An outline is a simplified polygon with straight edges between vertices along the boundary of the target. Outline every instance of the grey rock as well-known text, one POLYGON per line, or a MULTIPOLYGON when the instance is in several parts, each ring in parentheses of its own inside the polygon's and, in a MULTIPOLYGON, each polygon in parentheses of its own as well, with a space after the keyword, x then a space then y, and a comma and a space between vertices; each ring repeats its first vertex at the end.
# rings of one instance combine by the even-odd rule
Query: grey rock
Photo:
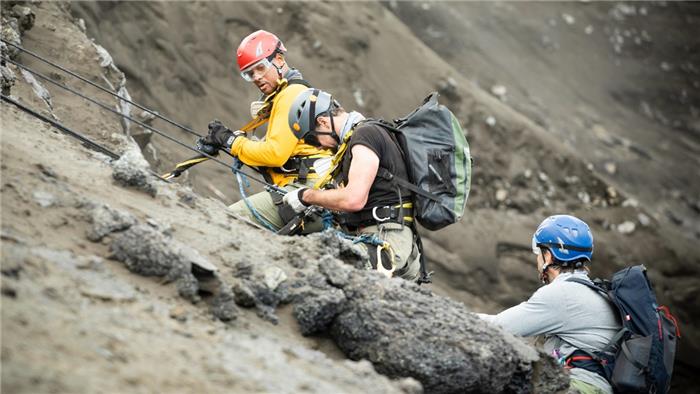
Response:
POLYGON ((328 255, 321 256, 319 263, 319 268, 322 274, 327 278, 328 282, 334 286, 341 287, 347 284, 352 268, 338 260, 328 255))
POLYGON ((350 240, 341 237, 333 230, 328 230, 323 232, 310 235, 309 238, 315 238, 318 243, 318 251, 321 256, 326 254, 340 259, 353 266, 360 269, 364 268, 369 263, 369 257, 365 249, 355 244, 350 240))
POLYGON ((234 295, 229 286, 225 283, 221 283, 219 290, 211 305, 211 311, 215 317, 223 321, 231 321, 236 319, 239 313, 236 303, 234 299, 234 295))
POLYGON ((465 392, 482 393, 505 392, 531 393, 540 387, 552 388, 552 392, 564 389, 568 386, 568 379, 562 370, 522 341, 482 321, 466 309, 464 305, 440 296, 407 281, 383 278, 370 272, 352 270, 345 285, 341 285, 345 300, 341 301, 340 290, 329 285, 317 287, 306 286, 295 299, 294 315, 305 332, 324 331, 323 326, 330 321, 327 331, 340 349, 352 360, 366 359, 372 362, 377 371, 392 378, 411 376, 420 381, 426 392, 437 393, 465 392))
POLYGON ((646 214, 642 213, 638 213, 637 218, 640 224, 644 227, 646 227, 650 225, 651 223, 651 219, 646 214))
POLYGON ((299 324, 301 333, 306 336, 327 331, 334 318, 339 314, 346 301, 346 298, 342 290, 335 288, 330 288, 324 291, 320 291, 316 289, 309 290, 301 294, 297 299, 298 300, 293 309, 293 315, 299 324))
POLYGON ((166 237, 161 233, 147 225, 135 225, 122 233, 112 241, 110 248, 114 258, 125 263, 128 269, 135 273, 146 276, 161 276, 170 281, 175 281, 180 295, 192 301, 198 301, 198 281, 192 273, 192 263, 202 258, 198 252, 170 238, 166 237))
POLYGON ((274 266, 268 266, 263 269, 262 278, 263 283, 272 291, 275 291, 281 283, 287 279, 287 275, 283 270, 278 267, 274 266))
POLYGON ((127 187, 132 187, 145 192, 154 197, 157 193, 156 179, 149 171, 149 165, 137 147, 131 146, 121 157, 112 164, 113 168, 112 177, 121 185, 127 187))
POLYGON ((31 86, 36 96, 43 100, 49 109, 49 110, 53 111, 53 106, 52 97, 48 89, 40 82, 36 79, 32 73, 25 69, 20 69, 20 73, 28 84, 31 86))
POLYGON ((180 296, 184 298, 193 302, 196 302, 200 300, 199 294, 199 283, 197 279, 194 275, 190 274, 189 275, 185 274, 178 277, 176 281, 176 287, 180 296))
POLYGON ((256 297, 253 291, 242 281, 238 281, 234 284, 233 289, 234 299, 236 304, 242 307, 249 308, 253 308, 256 304, 256 297))
MULTIPOLYGON (((2 19, 2 23, 0 27, 0 36, 6 41, 21 47, 21 38, 19 24, 17 18, 11 17, 6 17, 3 12, 2 19)), ((2 52, 3 55, 9 55, 10 59, 15 59, 20 50, 11 45, 7 45, 3 43, 2 52)))
MULTIPOLYGON (((10 68, 0 65, 0 88, 3 95, 9 96, 11 93, 11 89, 14 85, 16 80, 16 76, 14 72, 10 68)), ((1 43, 4 48, 7 44, 1 43)), ((3 48, 3 56, 5 51, 3 48)))
POLYGON ((253 265, 249 262, 245 261, 241 261, 236 263, 234 267, 233 276, 238 278, 247 279, 251 278, 253 271, 253 265))
POLYGON ((98 242, 105 236, 114 232, 123 231, 136 224, 136 220, 134 216, 129 213, 114 209, 107 205, 103 204, 97 204, 89 212, 91 225, 86 237, 93 242, 98 242))
POLYGON ((12 14, 17 18, 19 30, 21 34, 33 27, 35 19, 35 15, 33 11, 28 7, 23 6, 18 4, 12 8, 12 14))
POLYGON ((171 276, 173 271, 179 272, 189 270, 189 263, 181 260, 179 256, 175 256, 173 242, 165 238, 160 232, 146 225, 135 225, 114 240, 111 245, 111 251, 116 259, 125 263, 130 271, 146 276, 171 276))
POLYGON ((47 208, 56 205, 58 200, 57 200, 56 196, 51 193, 39 190, 33 193, 33 197, 37 204, 43 208, 47 208))
POLYGON ((617 226, 617 231, 625 235, 633 233, 635 231, 636 227, 635 223, 631 221, 625 221, 617 226))
POLYGON ((276 308, 281 304, 287 303, 291 296, 289 289, 291 285, 288 283, 286 273, 276 266, 263 264, 253 265, 247 262, 238 262, 234 267, 234 276, 238 279, 234 284, 233 288, 234 300, 239 306, 249 308, 254 306, 257 310, 258 316, 277 325, 278 319, 275 313, 276 308))

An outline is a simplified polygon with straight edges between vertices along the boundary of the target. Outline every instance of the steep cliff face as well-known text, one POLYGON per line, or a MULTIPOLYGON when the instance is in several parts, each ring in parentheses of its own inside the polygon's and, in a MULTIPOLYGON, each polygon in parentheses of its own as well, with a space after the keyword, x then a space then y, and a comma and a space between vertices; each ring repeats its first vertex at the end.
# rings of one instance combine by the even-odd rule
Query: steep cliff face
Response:
MULTIPOLYGON (((107 391, 128 387, 199 389, 200 376, 215 376, 202 386, 207 391, 224 391, 230 383, 240 391, 364 391, 382 386, 384 392, 417 390, 417 381, 390 382, 367 364, 343 362, 345 356, 370 359, 381 374, 419 378, 425 388, 466 386, 504 389, 536 368, 538 355, 525 351, 505 362, 518 367, 502 376, 476 367, 477 375, 452 370, 457 380, 439 381, 428 370, 398 369, 382 352, 382 343, 346 335, 345 330, 353 330, 354 316, 374 307, 356 290, 357 284, 317 273, 325 239, 280 239, 225 217, 222 204, 204 197, 222 191, 227 204, 238 198, 230 171, 210 164, 196 166, 185 181, 194 191, 171 185, 155 186, 156 198, 112 184, 108 164, 93 164, 91 155, 3 104, 3 179, 3 260, 15 264, 3 270, 3 338, 17 345, 3 348, 3 366, 11 364, 10 383, 26 390, 60 383, 69 392, 85 381, 107 391), (196 256, 153 252, 163 259, 138 259, 173 242, 190 247, 219 269, 223 284, 202 277, 196 256), (21 351, 35 341, 67 354, 55 369, 51 363, 29 367, 41 353, 21 351), (184 356, 150 374, 141 374, 159 355, 172 354, 173 350, 184 356), (308 315, 313 317, 310 325, 339 343, 299 336, 296 318, 304 334, 308 315), (124 270, 157 275, 175 284, 164 288, 124 270), (84 321, 97 328, 119 320, 117 333, 86 330, 84 321), (80 373, 60 375, 76 362, 93 366, 80 373), (161 241, 128 249, 146 233, 161 241), (95 216, 114 218, 95 231, 95 216), (276 266, 290 279, 279 282, 279 270, 250 268, 276 266), (109 368, 119 371, 101 383, 97 382, 109 368), (296 282, 300 289, 314 290, 297 293, 284 288, 296 282), (97 240, 101 243, 86 242, 86 233, 97 240), (45 378, 41 369, 56 371, 45 378), (182 262, 163 266, 162 260, 182 262), (188 305, 178 294, 197 304, 188 305), (148 343, 154 351, 142 351, 148 343)), ((684 330, 677 381, 682 383, 688 366, 695 366, 698 256, 693 247, 695 233, 683 231, 698 220, 692 213, 675 226, 640 202, 633 189, 615 188, 599 169, 605 164, 555 137, 536 117, 534 122, 479 88, 457 60, 420 35, 408 16, 376 3, 141 3, 47 3, 34 6, 37 17, 34 28, 24 33, 23 45, 99 82, 108 71, 100 65, 100 52, 80 29, 83 17, 89 36, 108 50, 135 100, 200 131, 214 117, 233 127, 247 122, 247 104, 258 92, 236 76, 232 54, 241 37, 258 27, 274 31, 285 40, 290 64, 299 68, 314 85, 332 91, 346 107, 389 119, 409 112, 430 90, 437 90, 465 125, 475 159, 470 211, 461 223, 436 233, 425 232, 427 254, 437 277, 430 290, 464 303, 466 309, 445 300, 447 321, 464 319, 465 339, 478 332, 465 309, 493 312, 524 300, 537 286, 529 244, 531 231, 545 215, 571 211, 591 223, 596 236, 595 275, 606 275, 631 262, 645 262, 660 295, 680 315, 684 330)), ((49 85, 51 109, 20 76, 11 93, 122 153, 129 151, 119 119, 49 85)), ((154 135, 144 152, 156 170, 163 171, 192 154, 154 135)), ((542 384, 532 381, 522 387, 551 391, 561 382, 555 373, 542 384)), ((192 137, 157 120, 153 124, 186 141, 192 137)), ((606 139, 618 140, 615 130, 589 125, 606 139)), ((388 327, 381 318, 367 323, 372 332, 383 332, 388 327)), ((22 54, 21 62, 47 72, 40 62, 22 54)), ((651 171, 646 183, 662 180, 663 174, 651 171)), ((388 285, 373 280, 371 295, 388 285)), ((115 99, 99 93, 97 97, 117 105, 115 99)), ((691 187, 682 196, 693 196, 691 187)))

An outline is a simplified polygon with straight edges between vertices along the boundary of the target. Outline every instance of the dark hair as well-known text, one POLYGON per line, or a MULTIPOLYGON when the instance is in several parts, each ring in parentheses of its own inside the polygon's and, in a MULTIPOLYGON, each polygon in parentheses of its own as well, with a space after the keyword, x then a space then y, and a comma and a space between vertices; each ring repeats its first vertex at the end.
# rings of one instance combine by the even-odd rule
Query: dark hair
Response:
POLYGON ((322 117, 337 116, 341 114, 346 112, 343 107, 334 105, 328 110, 316 115, 316 122, 314 126, 314 127, 318 126, 318 120, 317 122, 318 117, 322 117))
POLYGON ((557 259, 554 255, 549 249, 545 247, 541 247, 542 253, 545 251, 549 252, 552 259, 552 263, 549 267, 555 268, 559 270, 559 272, 573 272, 577 270, 584 269, 589 269, 590 260, 585 258, 581 258, 576 260, 568 261, 561 261, 557 259))

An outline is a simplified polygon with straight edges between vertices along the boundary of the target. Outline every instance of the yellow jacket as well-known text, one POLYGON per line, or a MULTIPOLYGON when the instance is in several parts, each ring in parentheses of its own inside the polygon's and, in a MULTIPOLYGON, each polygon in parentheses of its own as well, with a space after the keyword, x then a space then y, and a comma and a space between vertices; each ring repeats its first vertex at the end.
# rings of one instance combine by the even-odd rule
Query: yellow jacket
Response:
MULTIPOLYGON (((237 138, 229 151, 247 165, 257 167, 279 167, 285 164, 291 157, 298 156, 305 157, 309 156, 320 157, 332 156, 332 151, 324 150, 304 143, 296 138, 289 126, 288 117, 291 106, 295 98, 303 91, 307 89, 303 84, 290 84, 280 91, 273 100, 265 138, 263 141, 255 141, 245 138, 237 138)), ((283 174, 268 168, 268 172, 272 178, 272 182, 279 186, 284 186, 297 178, 296 174, 283 174)), ((317 177, 315 173, 309 173, 308 178, 312 179, 317 177)))

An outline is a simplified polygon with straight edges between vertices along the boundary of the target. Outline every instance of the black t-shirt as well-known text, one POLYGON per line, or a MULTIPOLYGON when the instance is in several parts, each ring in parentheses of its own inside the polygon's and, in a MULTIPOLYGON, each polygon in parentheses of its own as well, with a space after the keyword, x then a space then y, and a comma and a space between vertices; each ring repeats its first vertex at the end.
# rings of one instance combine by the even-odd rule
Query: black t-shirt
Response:
MULTIPOLYGON (((408 179, 405 162, 397 144, 388 133, 391 133, 380 126, 372 124, 361 124, 353 131, 342 165, 342 179, 346 185, 352 159, 352 148, 356 145, 363 145, 373 151, 379 158, 379 167, 384 168, 396 176, 404 179, 408 179)), ((396 186, 392 183, 378 176, 377 175, 370 189, 367 202, 363 210, 378 207, 399 204, 399 198, 396 186)), ((412 192, 401 187, 401 198, 403 202, 412 201, 412 192)))

